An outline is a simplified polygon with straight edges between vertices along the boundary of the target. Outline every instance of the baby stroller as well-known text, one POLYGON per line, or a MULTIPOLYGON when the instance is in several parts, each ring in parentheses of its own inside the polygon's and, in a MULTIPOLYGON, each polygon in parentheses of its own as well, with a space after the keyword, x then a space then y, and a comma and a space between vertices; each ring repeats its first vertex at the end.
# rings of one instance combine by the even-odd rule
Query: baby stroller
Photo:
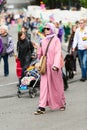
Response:
POLYGON ((21 79, 21 83, 19 87, 18 88, 17 94, 19 98, 21 98, 23 93, 24 92, 28 91, 30 97, 33 98, 37 95, 37 88, 39 88, 40 84, 40 75, 38 71, 36 70, 34 64, 37 62, 35 61, 34 60, 26 70, 24 73, 25 73, 23 78, 21 79))

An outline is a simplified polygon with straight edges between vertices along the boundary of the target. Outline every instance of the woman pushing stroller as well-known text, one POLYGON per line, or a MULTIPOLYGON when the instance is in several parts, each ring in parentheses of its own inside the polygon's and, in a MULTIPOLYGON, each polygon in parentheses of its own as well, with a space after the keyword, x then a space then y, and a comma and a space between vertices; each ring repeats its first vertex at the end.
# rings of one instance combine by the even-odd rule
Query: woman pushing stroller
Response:
POLYGON ((20 85, 22 77, 24 77, 24 73, 26 69, 29 65, 31 61, 32 57, 31 59, 32 52, 34 51, 34 48, 31 42, 31 41, 28 40, 26 34, 22 32, 19 32, 18 35, 17 49, 18 55, 18 59, 19 59, 22 70, 22 74, 20 78, 19 79, 19 85, 20 85))

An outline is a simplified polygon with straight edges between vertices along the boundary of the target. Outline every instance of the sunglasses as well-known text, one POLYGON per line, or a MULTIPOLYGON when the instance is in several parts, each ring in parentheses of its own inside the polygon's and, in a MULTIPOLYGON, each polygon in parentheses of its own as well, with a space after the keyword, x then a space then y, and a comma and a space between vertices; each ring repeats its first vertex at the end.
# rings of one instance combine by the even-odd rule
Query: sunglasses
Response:
POLYGON ((48 30, 49 32, 50 28, 44 28, 44 30, 48 30))

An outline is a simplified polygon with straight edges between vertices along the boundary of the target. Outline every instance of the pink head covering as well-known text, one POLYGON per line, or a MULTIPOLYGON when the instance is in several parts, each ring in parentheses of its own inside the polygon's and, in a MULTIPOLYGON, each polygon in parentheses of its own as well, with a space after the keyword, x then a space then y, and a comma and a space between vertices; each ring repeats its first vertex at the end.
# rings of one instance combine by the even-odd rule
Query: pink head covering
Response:
POLYGON ((55 34, 55 25, 52 23, 46 23, 45 27, 46 27, 50 28, 51 32, 51 34, 55 34))

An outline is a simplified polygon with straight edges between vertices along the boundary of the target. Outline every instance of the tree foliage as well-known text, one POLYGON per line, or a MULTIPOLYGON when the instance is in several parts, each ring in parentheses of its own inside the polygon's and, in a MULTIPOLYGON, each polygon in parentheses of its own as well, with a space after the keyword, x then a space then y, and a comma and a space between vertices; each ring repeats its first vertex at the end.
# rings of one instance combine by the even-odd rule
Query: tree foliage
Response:
MULTIPOLYGON (((62 5, 65 6, 69 7, 70 6, 76 6, 74 7, 79 6, 81 6, 87 8, 87 0, 42 0, 46 5, 47 7, 52 8, 56 8, 60 7, 60 9, 62 5)), ((38 1, 42 1, 40 0, 35 0, 38 1)))
POLYGON ((81 6, 87 8, 87 0, 80 0, 81 4, 81 6))

